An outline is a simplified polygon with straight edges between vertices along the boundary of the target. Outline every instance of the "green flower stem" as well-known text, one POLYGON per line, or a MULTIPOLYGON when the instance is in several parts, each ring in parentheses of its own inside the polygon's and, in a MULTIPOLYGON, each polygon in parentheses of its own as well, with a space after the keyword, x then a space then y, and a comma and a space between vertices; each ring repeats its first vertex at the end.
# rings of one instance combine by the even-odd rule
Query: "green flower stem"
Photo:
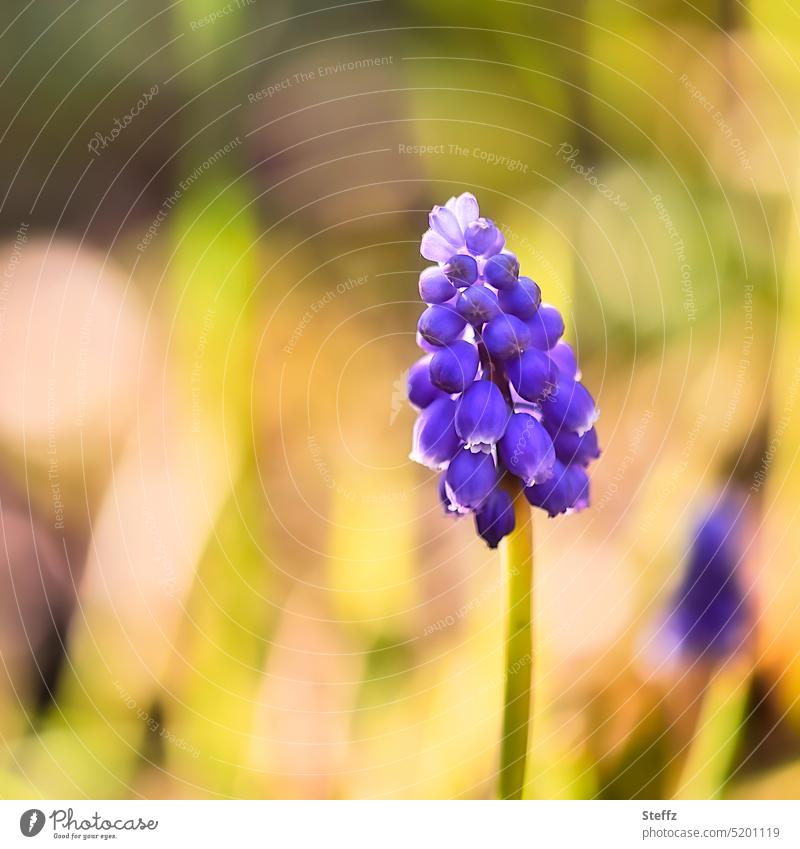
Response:
POLYGON ((750 678, 744 663, 734 661, 715 672, 705 689, 697 725, 678 782, 674 799, 717 799, 721 797, 729 774, 746 709, 750 678))
POLYGON ((525 780, 525 771, 528 749, 533 662, 532 627, 533 530, 530 508, 520 485, 515 483, 512 490, 515 518, 515 530, 501 542, 502 565, 507 583, 509 604, 507 626, 504 713, 501 747, 500 799, 522 799, 525 780))

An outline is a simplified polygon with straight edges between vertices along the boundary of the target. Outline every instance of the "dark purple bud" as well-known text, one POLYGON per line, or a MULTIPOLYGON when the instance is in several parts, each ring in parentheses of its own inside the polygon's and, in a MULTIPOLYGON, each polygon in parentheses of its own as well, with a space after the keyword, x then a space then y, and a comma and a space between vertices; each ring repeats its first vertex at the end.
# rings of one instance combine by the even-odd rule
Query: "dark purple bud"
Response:
POLYGON ((472 285, 478 278, 478 272, 477 263, 473 256, 465 254, 455 254, 448 259, 443 268, 444 273, 456 288, 463 288, 472 285))
POLYGON ((509 407, 499 388, 490 380, 479 380, 468 387, 458 402, 455 420, 457 433, 471 451, 488 452, 504 434, 510 413, 509 407))
POLYGON ((698 527, 691 549, 688 566, 673 602, 673 609, 668 621, 668 629, 682 651, 692 660, 702 658, 718 661, 731 655, 741 648, 750 625, 750 612, 737 570, 743 554, 741 535, 741 507, 729 498, 715 506, 698 527))
POLYGON ((505 433, 498 443, 498 455, 506 469, 519 478, 528 486, 546 481, 552 476, 556 458, 552 440, 543 426, 529 413, 516 413, 510 417, 505 433))
POLYGON ((554 362, 558 369, 560 376, 570 380, 580 380, 580 375, 578 369, 577 360, 574 352, 570 345, 563 341, 559 341, 548 352, 550 359, 554 362))
POLYGON ((542 413, 547 422, 548 429, 552 434, 562 430, 575 431, 579 436, 588 431, 598 418, 599 412, 591 395, 581 383, 567 380, 560 380, 555 391, 542 400, 542 413))
POLYGON ((418 329, 416 335, 416 343, 418 347, 425 351, 429 353, 434 353, 440 349, 440 346, 431 344, 423 338, 418 329))
POLYGON ((479 355, 475 345, 464 340, 460 340, 434 354, 430 362, 430 379, 434 386, 448 393, 460 393, 473 383, 479 366, 479 355))
POLYGON ((460 337, 466 325, 465 321, 452 306, 444 305, 431 305, 423 312, 418 323, 418 329, 423 338, 432 345, 441 346, 449 345, 460 337))
POLYGON ((493 291, 479 284, 468 287, 460 294, 456 303, 456 309, 471 325, 478 326, 497 317, 500 313, 497 297, 493 291))
POLYGON ((525 494, 531 505, 544 509, 552 517, 570 510, 579 511, 589 506, 589 480, 584 470, 578 466, 565 466, 556 459, 552 476, 544 482, 525 489, 525 494))
POLYGON ((542 350, 548 350, 554 347, 564 332, 565 327, 563 319, 559 311, 551 305, 542 304, 534 316, 526 322, 531 332, 532 345, 542 350))
POLYGON ((498 485, 498 475, 492 455, 480 452, 474 453, 468 450, 460 450, 450 462, 446 475, 446 492, 448 499, 462 511, 478 510, 498 485))
POLYGON ((443 468, 462 446, 455 430, 454 421, 456 402, 446 396, 435 400, 421 412, 414 426, 410 459, 433 469, 443 468))
POLYGON ((519 270, 519 263, 515 255, 509 252, 504 252, 496 255, 487 260, 484 270, 483 275, 486 282, 498 289, 510 289, 517 285, 519 270))
POLYGON ((515 526, 515 518, 513 504, 511 497, 506 491, 498 487, 489 496, 482 506, 476 513, 475 518, 477 531, 491 549, 496 548, 502 538, 511 533, 515 526))
POLYGON ((429 224, 431 229, 444 239, 451 244, 454 249, 460 248, 464 243, 464 238, 462 229, 456 216, 453 211, 445 207, 436 205, 429 215, 429 224))
POLYGON ((477 255, 489 255, 497 242, 498 229, 494 223, 490 219, 482 218, 478 218, 467 226, 464 233, 466 246, 471 253, 477 255))
POLYGON ((419 290, 422 300, 429 304, 440 304, 450 300, 458 293, 456 289, 440 267, 437 265, 426 268, 419 276, 419 290))
POLYGON ((531 346, 530 332, 526 324, 515 316, 502 313, 485 325, 482 332, 482 339, 488 351, 493 358, 500 360, 505 360, 516 356, 531 346))
POLYGON ((424 409, 439 397, 443 397, 443 392, 432 384, 430 374, 431 355, 427 355, 419 359, 409 370, 407 380, 407 395, 410 402, 419 409, 424 409))
POLYGON ((518 395, 527 401, 536 403, 541 401, 544 397, 556 390, 558 377, 556 368, 546 353, 535 348, 531 348, 522 354, 509 360, 506 364, 506 373, 518 395))
POLYGON ((541 301, 541 289, 530 277, 520 276, 518 280, 518 285, 506 290, 501 290, 498 294, 499 305, 504 312, 512 314, 524 320, 532 318, 539 308, 541 301))

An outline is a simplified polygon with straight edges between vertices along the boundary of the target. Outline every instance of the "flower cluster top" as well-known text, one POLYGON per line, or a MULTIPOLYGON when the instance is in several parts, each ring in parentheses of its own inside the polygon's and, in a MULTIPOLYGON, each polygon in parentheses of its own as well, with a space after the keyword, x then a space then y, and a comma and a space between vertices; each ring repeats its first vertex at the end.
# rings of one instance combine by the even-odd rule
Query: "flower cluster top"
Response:
POLYGON ((508 488, 502 485, 504 476, 515 476, 523 483, 528 501, 553 516, 589 505, 589 483, 585 468, 600 454, 594 424, 599 414, 594 401, 582 383, 573 349, 561 339, 565 326, 558 309, 541 302, 540 288, 530 277, 520 276, 517 256, 504 249, 504 235, 490 219, 480 217, 477 199, 469 192, 433 208, 421 244, 421 256, 436 263, 422 271, 419 278, 420 297, 428 305, 418 321, 418 345, 427 352, 408 372, 408 398, 421 411, 414 428, 411 459, 442 472, 439 493, 448 514, 474 513, 478 532, 492 549, 514 528, 514 510, 508 488))

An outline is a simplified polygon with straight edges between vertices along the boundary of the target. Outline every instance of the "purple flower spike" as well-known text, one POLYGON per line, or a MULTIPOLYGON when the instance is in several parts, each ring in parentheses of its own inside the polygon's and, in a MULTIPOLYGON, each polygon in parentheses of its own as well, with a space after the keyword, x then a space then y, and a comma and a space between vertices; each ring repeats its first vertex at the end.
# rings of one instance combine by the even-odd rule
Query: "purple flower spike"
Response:
POLYGON ((419 359, 409 370, 407 380, 407 395, 410 403, 419 409, 424 409, 439 397, 443 397, 443 392, 431 383, 430 370, 431 356, 427 355, 419 359))
POLYGON ((560 380, 556 390, 545 398, 542 403, 542 412, 550 431, 555 432, 562 430, 573 431, 580 436, 587 432, 594 424, 599 415, 595 402, 588 391, 581 383, 567 380, 560 380))
POLYGON ((510 413, 509 407, 499 388, 490 380, 479 380, 472 384, 464 393, 458 403, 455 416, 456 431, 470 451, 488 453, 504 434, 510 413))
POLYGON ((473 257, 467 254, 456 254, 449 258, 443 268, 444 273, 455 287, 462 288, 472 285, 478 278, 478 269, 476 261, 473 257))
POLYGON ((501 290, 498 295, 499 303, 504 312, 512 314, 522 319, 530 319, 536 314, 541 302, 541 291, 539 286, 529 277, 520 276, 518 280, 518 285, 506 290, 501 290))
POLYGON ((509 252, 503 252, 491 257, 486 263, 483 274, 486 282, 498 289, 510 289, 517 285, 519 270, 519 263, 515 255, 509 252))
POLYGON ((472 343, 460 340, 434 354, 430 362, 430 378, 433 385, 448 393, 460 393, 473 383, 479 366, 479 357, 476 347, 472 343))
POLYGON ((502 313, 485 325, 482 335, 483 341, 490 355, 497 360, 506 360, 516 356, 528 349, 531 344, 530 332, 526 324, 515 316, 502 313))
POLYGON ((556 367, 545 353, 535 348, 531 348, 522 354, 509 360, 506 365, 506 372, 511 383, 520 397, 533 403, 538 403, 547 395, 556 391, 558 377, 556 367))
POLYGON ((412 458, 442 472, 439 486, 440 498, 447 514, 474 512, 477 532, 491 548, 514 528, 513 492, 506 485, 520 480, 530 503, 553 515, 583 509, 589 502, 589 483, 585 468, 601 454, 594 425, 598 413, 594 401, 582 384, 574 350, 561 340, 565 324, 557 309, 541 302, 540 286, 529 277, 520 275, 518 258, 505 248, 504 236, 492 219, 481 217, 476 197, 466 192, 432 209, 421 247, 422 255, 437 263, 419 274, 419 295, 429 305, 418 321, 417 343, 426 353, 408 372, 408 398, 421 412, 414 428, 412 458))
POLYGON ((456 505, 460 511, 474 511, 480 508, 498 485, 498 475, 492 455, 461 450, 454 456, 449 465, 445 479, 446 493, 449 500, 456 505))
POLYGON ((457 294, 457 290, 444 272, 439 266, 435 265, 424 270, 419 277, 419 290, 421 299, 429 304, 440 304, 450 300, 457 294))
POLYGON ((442 305, 432 305, 423 312, 418 323, 418 330, 422 337, 429 343, 436 346, 445 346, 451 344, 461 336, 466 325, 465 320, 456 311, 453 307, 442 305))
POLYGON ((563 319, 559 311, 551 305, 542 304, 535 315, 527 323, 531 333, 532 344, 542 350, 549 350, 554 347, 563 334, 565 327, 563 319))
POLYGON ((498 298, 492 290, 482 285, 478 284, 465 289, 459 296, 456 302, 456 310, 468 323, 474 326, 479 326, 495 318, 500 315, 500 308, 498 304, 498 298))
POLYGON ((497 547, 501 539, 509 534, 514 530, 515 522, 513 503, 511 497, 505 490, 498 488, 491 493, 484 504, 475 514, 476 527, 478 534, 482 537, 489 547, 493 549, 497 547))
POLYGON ((454 422, 456 403, 446 395, 433 402, 422 411, 414 426, 412 451, 409 458, 432 469, 444 468, 450 460, 462 447, 455 429, 454 422))
POLYGON ((505 432, 498 444, 498 454, 505 468, 524 482, 527 487, 547 481, 552 477, 556 458, 553 443, 545 428, 529 413, 515 413, 509 421, 505 432))

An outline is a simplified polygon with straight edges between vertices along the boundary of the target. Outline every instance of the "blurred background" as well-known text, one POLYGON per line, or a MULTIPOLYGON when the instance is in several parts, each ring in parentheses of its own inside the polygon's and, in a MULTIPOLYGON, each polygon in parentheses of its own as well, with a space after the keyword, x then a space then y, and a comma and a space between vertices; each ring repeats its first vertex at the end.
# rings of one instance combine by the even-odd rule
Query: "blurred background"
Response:
POLYGON ((417 357, 419 241, 431 205, 472 190, 550 302, 559 306, 602 414, 597 427, 604 454, 592 470, 592 510, 553 519, 535 516, 537 658, 530 796, 541 798, 670 798, 704 695, 702 664, 668 663, 661 646, 665 611, 683 573, 698 521, 715 501, 732 493, 743 501, 741 578, 752 613, 745 660, 739 659, 744 705, 724 736, 730 750, 718 793, 733 798, 800 797, 800 478, 798 472, 800 353, 797 90, 800 19, 789 0, 659 0, 641 9, 621 1, 358 0, 329 6, 304 0, 205 0, 49 3, 6 0, 0 15, 0 77, 4 117, 0 143, 0 527, 0 796, 72 798, 490 798, 495 792, 501 712, 504 587, 498 556, 477 539, 470 522, 442 516, 434 475, 407 460, 415 412, 405 398, 405 372, 417 357))

